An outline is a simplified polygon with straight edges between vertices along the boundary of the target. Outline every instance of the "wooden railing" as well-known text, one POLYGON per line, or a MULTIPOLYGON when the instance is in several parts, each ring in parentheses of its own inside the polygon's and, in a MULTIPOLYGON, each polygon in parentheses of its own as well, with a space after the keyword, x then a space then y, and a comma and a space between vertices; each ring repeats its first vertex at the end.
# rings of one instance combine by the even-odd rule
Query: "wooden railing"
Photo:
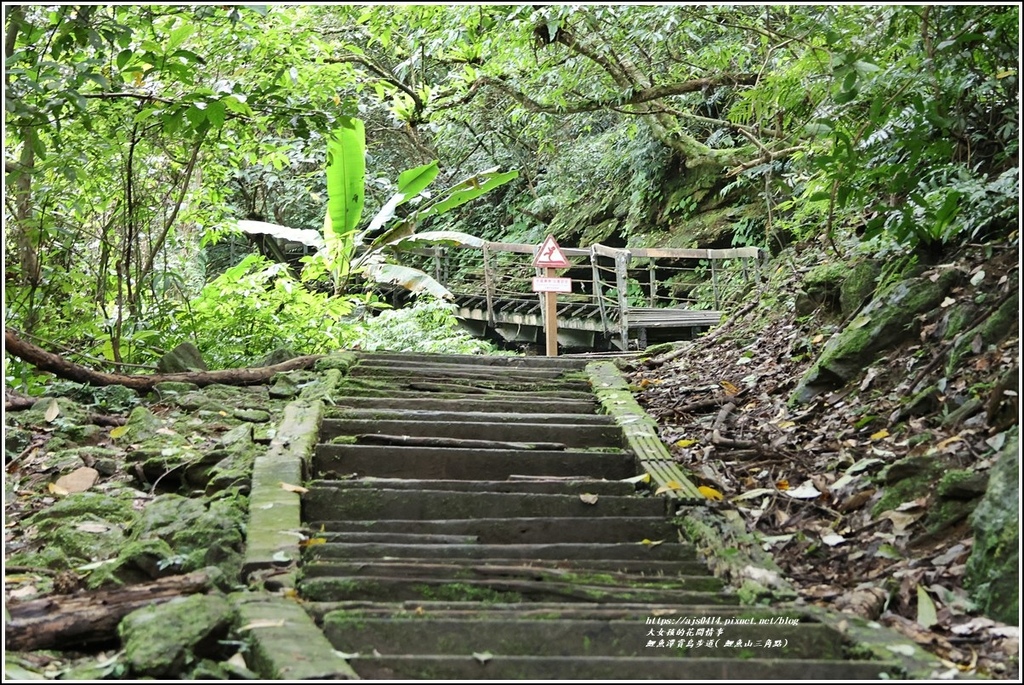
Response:
MULTIPOLYGON (((572 293, 558 295, 560 320, 578 317, 592 319, 605 334, 619 336, 624 347, 631 329, 671 325, 673 320, 684 326, 682 312, 702 312, 707 315, 690 317, 697 326, 705 326, 718 315, 723 304, 720 280, 724 270, 738 265, 745 279, 759 279, 763 250, 752 247, 721 249, 618 248, 596 244, 586 248, 563 247, 562 251, 570 263, 559 275, 573 279, 572 293)), ((531 264, 538 245, 484 241, 481 246, 436 248, 418 251, 409 256, 410 264, 427 271, 459 297, 483 298, 478 309, 485 311, 488 324, 494 326, 504 309, 538 306, 542 296, 531 291, 531 279, 543 273, 531 264)))

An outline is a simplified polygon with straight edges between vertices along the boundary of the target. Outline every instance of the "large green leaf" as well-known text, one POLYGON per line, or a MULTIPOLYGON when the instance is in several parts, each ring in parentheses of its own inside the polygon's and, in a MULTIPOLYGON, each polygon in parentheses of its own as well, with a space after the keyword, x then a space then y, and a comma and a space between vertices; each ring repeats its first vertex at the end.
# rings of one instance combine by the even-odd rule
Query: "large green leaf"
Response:
POLYGON ((389 283, 398 285, 414 293, 427 292, 438 298, 449 300, 453 299, 452 293, 432 277, 420 270, 413 268, 395 264, 378 262, 366 266, 363 272, 367 278, 380 283, 389 283))
POLYGON ((514 170, 509 172, 499 173, 496 168, 487 171, 481 172, 461 182, 450 188, 441 195, 441 199, 421 210, 417 215, 421 218, 442 213, 466 203, 501 185, 518 177, 518 171, 514 170))
MULTIPOLYGON (((360 236, 373 235, 388 221, 392 219, 398 206, 417 196, 435 179, 439 172, 438 161, 434 160, 428 164, 404 171, 399 175, 398 184, 398 190, 379 211, 366 229, 362 232, 360 236)), ((397 237, 392 230, 380 236, 373 241, 373 246, 388 243, 397 237)), ((400 232, 406 229, 400 226, 396 228, 400 232)))
POLYGON ((363 121, 353 118, 342 118, 343 125, 335 131, 328 143, 328 162, 326 170, 328 198, 328 213, 332 230, 340 234, 345 234, 355 230, 361 216, 364 200, 365 176, 365 131, 363 121))
POLYGON ((401 238, 389 243, 389 247, 399 250, 408 249, 413 249, 424 243, 447 246, 482 248, 485 240, 469 234, 456 231, 428 231, 401 238))
POLYGON ((325 247, 325 242, 318 231, 310 229, 297 229, 271 223, 251 220, 237 220, 237 228, 244 233, 255 235, 262 234, 270 235, 276 238, 299 243, 319 249, 325 247))

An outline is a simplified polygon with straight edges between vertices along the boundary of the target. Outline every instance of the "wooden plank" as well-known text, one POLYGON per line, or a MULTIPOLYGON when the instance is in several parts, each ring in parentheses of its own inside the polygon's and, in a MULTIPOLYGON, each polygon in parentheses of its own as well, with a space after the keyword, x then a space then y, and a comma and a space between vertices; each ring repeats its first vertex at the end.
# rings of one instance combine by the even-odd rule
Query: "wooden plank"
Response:
POLYGON ((609 247, 599 244, 595 244, 591 246, 591 251, 599 256, 615 258, 623 250, 609 247))
POLYGON ((695 504, 706 504, 707 501, 687 475, 675 461, 658 436, 657 424, 638 404, 613 362, 601 361, 588 364, 586 368, 595 392, 605 412, 611 415, 621 427, 627 443, 637 457, 641 469, 652 476, 652 484, 655 490, 662 487, 671 488, 664 493, 671 499, 684 501, 695 504))

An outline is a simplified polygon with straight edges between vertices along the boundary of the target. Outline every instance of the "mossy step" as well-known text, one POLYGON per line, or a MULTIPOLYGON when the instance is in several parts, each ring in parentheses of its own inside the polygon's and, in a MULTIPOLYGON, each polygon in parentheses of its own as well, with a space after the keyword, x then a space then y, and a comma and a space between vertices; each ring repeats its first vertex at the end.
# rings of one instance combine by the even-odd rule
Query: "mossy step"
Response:
MULTIPOLYGON (((522 382, 528 380, 557 380, 566 376, 566 370, 555 368, 523 368, 490 366, 486 367, 450 364, 437 365, 425 364, 368 364, 359 364, 349 370, 349 377, 375 377, 379 378, 414 377, 464 378, 478 380, 509 381, 522 382)), ((569 375, 569 379, 580 380, 569 375)))
POLYGON ((521 517, 513 518, 495 517, 490 518, 456 519, 344 521, 332 520, 312 521, 306 525, 313 535, 322 536, 326 533, 356 532, 455 535, 472 535, 482 544, 512 544, 566 542, 636 542, 645 539, 653 541, 664 540, 673 541, 677 539, 677 530, 674 524, 663 517, 602 517, 593 519, 538 517, 521 517))
POLYGON ((653 627, 669 625, 658 621, 676 622, 680 617, 703 619, 709 622, 719 617, 726 619, 795 618, 804 623, 818 622, 798 607, 778 606, 773 608, 723 605, 619 603, 533 602, 526 605, 519 603, 486 603, 459 601, 417 601, 395 601, 379 602, 357 601, 325 602, 308 601, 303 605, 318 624, 322 624, 328 614, 336 612, 355 617, 429 620, 434 619, 477 619, 513 621, 556 620, 617 620, 645 622, 650 619, 653 627))
POLYGON ((383 560, 375 563, 358 562, 308 563, 301 570, 303 579, 342 576, 426 577, 455 580, 494 579, 514 579, 609 586, 621 588, 645 587, 706 592, 720 592, 725 586, 723 581, 707 574, 706 569, 697 564, 691 565, 697 575, 662 575, 579 569, 566 569, 543 567, 528 563, 495 564, 487 560, 471 564, 458 564, 420 560, 401 562, 383 560))
POLYGON ((397 544, 375 543, 329 543, 304 547, 304 560, 359 559, 389 557, 396 560, 407 559, 479 559, 560 560, 575 562, 579 567, 597 568, 591 564, 591 560, 680 561, 697 561, 696 552, 692 546, 680 543, 665 543, 654 547, 638 543, 561 543, 525 545, 490 545, 484 544, 462 545, 397 544))
POLYGON ((462 376, 411 374, 403 375, 381 376, 347 376, 339 386, 345 388, 422 390, 441 392, 466 392, 484 395, 491 393, 508 393, 517 394, 533 392, 550 392, 589 393, 592 389, 589 381, 585 380, 517 378, 512 377, 498 378, 481 378, 462 376))
POLYGON ((614 425, 614 420, 611 416, 589 413, 577 414, 555 413, 512 413, 501 411, 444 411, 424 409, 393 409, 336 407, 325 411, 325 417, 332 419, 399 420, 446 422, 460 421, 478 423, 544 423, 582 425, 614 425))
POLYGON ((513 416, 520 413, 596 415, 597 403, 592 397, 571 401, 555 398, 534 399, 528 403, 515 399, 491 398, 479 395, 467 396, 460 399, 445 399, 435 396, 408 397, 394 398, 384 394, 380 396, 350 396, 333 398, 339 409, 346 407, 366 409, 419 410, 446 412, 477 412, 500 413, 513 416))
POLYGON ((440 600, 486 602, 574 601, 612 603, 617 602, 735 604, 739 602, 736 595, 713 591, 706 592, 645 586, 630 587, 502 578, 472 579, 439 578, 427 576, 317 576, 303 579, 297 586, 302 599, 318 601, 362 600, 367 601, 440 600))
POLYGON ((434 421, 350 419, 325 419, 321 425, 320 440, 326 442, 341 435, 386 435, 428 437, 442 437, 448 439, 535 443, 557 443, 570 447, 613 446, 618 447, 622 446, 622 431, 617 425, 579 425, 568 423, 551 424, 547 423, 504 423, 459 421, 440 423, 434 421))
POLYGON ((617 573, 648 577, 656 581, 665 579, 703 576, 708 573, 708 567, 696 557, 670 560, 632 559, 550 559, 493 557, 484 559, 471 557, 461 558, 442 557, 420 558, 406 556, 400 559, 352 556, 342 559, 317 559, 308 555, 302 566, 302 572, 308 576, 339 575, 359 575, 363 570, 378 567, 410 568, 412 573, 415 567, 431 567, 441 565, 451 568, 454 576, 467 577, 476 573, 474 569, 482 567, 499 567, 504 568, 527 567, 541 574, 547 571, 588 575, 617 573))
POLYGON ((387 352, 360 352, 357 356, 360 364, 384 364, 394 363, 439 365, 444 364, 466 365, 486 367, 539 368, 550 368, 578 370, 583 368, 589 360, 563 357, 514 356, 506 355, 467 355, 445 354, 395 353, 387 352))
POLYGON ((303 519, 308 520, 343 520, 354 519, 373 520, 384 519, 493 518, 512 513, 527 517, 544 517, 658 516, 666 513, 665 501, 661 498, 644 498, 633 496, 598 496, 595 503, 588 503, 576 495, 521 493, 486 493, 424 490, 351 489, 313 485, 302 497, 303 519))
POLYGON ((348 661, 362 679, 499 680, 694 680, 699 681, 722 680, 777 680, 782 681, 805 680, 868 680, 882 677, 899 678, 902 673, 894 662, 845 662, 825 660, 807 660, 749 657, 689 659, 666 656, 671 650, 652 648, 647 656, 639 657, 611 657, 495 656, 480 658, 469 656, 434 655, 354 656, 348 661))
POLYGON ((340 398, 353 397, 371 397, 401 399, 432 398, 438 400, 478 400, 483 398, 528 404, 519 405, 532 407, 537 403, 557 401, 576 402, 591 402, 594 398, 591 392, 564 390, 537 390, 532 388, 519 392, 476 389, 468 387, 452 390, 444 384, 423 384, 434 389, 411 389, 400 387, 369 388, 345 383, 341 383, 334 394, 340 398))
POLYGON ((371 477, 357 479, 313 481, 312 486, 332 487, 341 490, 349 489, 384 488, 391 490, 420 490, 488 493, 526 493, 578 495, 585 493, 612 496, 628 496, 636 494, 636 488, 633 484, 619 480, 598 480, 594 479, 562 480, 440 480, 376 478, 371 477))
POLYGON ((315 473, 403 478, 481 480, 507 478, 512 475, 575 476, 618 480, 637 474, 634 455, 623 451, 526 451, 491 449, 458 449, 435 447, 403 447, 360 445, 333 445, 319 444, 312 459, 315 473))
POLYGON ((741 657, 768 652, 774 657, 789 659, 844 659, 844 638, 838 632, 820 624, 770 625, 728 625, 723 617, 719 625, 659 626, 645 623, 647 616, 631 620, 542 619, 537 620, 406 618, 368 618, 335 611, 324 617, 323 632, 335 648, 346 653, 415 654, 457 654, 489 652, 496 655, 551 656, 650 656, 657 651, 646 646, 651 638, 673 640, 673 647, 657 650, 661 656, 677 656, 683 658, 737 658, 737 648, 726 645, 727 641, 761 642, 762 646, 743 649, 741 657), (765 640, 780 641, 780 647, 763 648, 765 640), (680 639, 684 647, 675 646, 680 639), (710 639, 712 647, 704 646, 710 639))

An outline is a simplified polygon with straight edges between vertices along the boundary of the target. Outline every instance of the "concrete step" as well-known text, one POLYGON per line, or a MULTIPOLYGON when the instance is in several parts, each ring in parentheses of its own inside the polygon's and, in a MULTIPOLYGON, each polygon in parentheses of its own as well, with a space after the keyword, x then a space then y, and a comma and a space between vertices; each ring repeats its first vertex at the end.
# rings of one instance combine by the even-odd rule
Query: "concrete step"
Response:
POLYGON ((334 611, 324 617, 323 631, 335 648, 346 653, 415 654, 420 655, 482 653, 516 656, 657 656, 659 651, 686 658, 755 658, 767 654, 782 659, 843 659, 845 645, 843 635, 820 624, 773 625, 659 626, 645 624, 645 616, 634 620, 601 620, 573 619, 517 620, 454 618, 425 621, 420 618, 368 618, 334 611), (651 638, 672 641, 673 646, 657 650, 646 646, 651 638), (761 643, 759 647, 735 648, 736 641, 761 643), (780 647, 763 647, 765 640, 780 641, 780 647))
POLYGON ((417 384, 418 388, 399 386, 393 387, 367 387, 347 383, 343 380, 338 386, 337 392, 338 398, 351 397, 379 397, 397 399, 427 398, 457 400, 472 400, 487 399, 527 403, 523 406, 533 407, 537 403, 557 401, 582 402, 593 402, 593 395, 589 392, 562 390, 525 390, 520 392, 504 390, 502 391, 473 388, 469 386, 455 387, 450 384, 424 382, 417 384))
POLYGON ((313 520, 307 525, 312 535, 330 538, 328 534, 348 532, 381 533, 394 533, 473 536, 480 544, 521 544, 567 542, 637 542, 643 539, 673 541, 677 540, 677 528, 665 517, 617 517, 605 516, 596 518, 550 517, 485 518, 459 519, 339 521, 335 520, 313 520))
POLYGON ((462 421, 440 423, 432 421, 352 419, 324 419, 321 425, 320 441, 327 442, 339 436, 372 435, 383 435, 429 437, 441 437, 460 440, 483 440, 507 442, 542 443, 558 443, 570 447, 607 446, 622 446, 622 431, 617 425, 590 425, 539 423, 503 423, 462 421))
POLYGON ((465 559, 563 560, 575 562, 580 568, 595 568, 590 560, 629 561, 697 561, 693 546, 679 543, 664 543, 655 547, 638 543, 562 543, 514 545, 492 545, 484 544, 450 545, 366 543, 329 543, 305 547, 304 560, 361 559, 387 557, 397 560, 408 559, 442 559, 446 560, 465 559))
POLYGON ((433 365, 451 364, 485 367, 528 368, 549 368, 575 370, 582 370, 590 360, 560 357, 485 355, 465 355, 402 353, 378 352, 362 352, 358 354, 359 365, 387 365, 393 363, 412 365, 426 363, 433 365))
POLYGON ((346 407, 367 409, 415 410, 445 412, 481 412, 511 415, 522 413, 593 415, 597 410, 597 404, 592 398, 569 401, 563 398, 536 398, 525 404, 519 399, 492 398, 479 395, 467 396, 460 399, 440 399, 436 393, 432 396, 409 396, 396 398, 383 394, 379 396, 341 396, 332 398, 339 409, 346 407))
POLYGON ((723 590, 724 584, 720 579, 708 576, 703 565, 695 565, 695 575, 660 575, 588 569, 565 569, 539 566, 529 561, 500 565, 487 561, 470 564, 459 564, 436 561, 419 560, 415 561, 399 561, 310 563, 303 566, 302 579, 336 576, 367 576, 436 578, 453 580, 512 579, 609 586, 618 588, 655 587, 702 592, 718 592, 723 590))
POLYGON ((738 596, 717 591, 696 591, 646 586, 626 587, 508 578, 462 579, 441 578, 426 576, 318 576, 305 578, 298 585, 299 595, 304 599, 314 601, 374 600, 379 601, 438 600, 480 602, 500 602, 567 601, 613 603, 617 602, 727 604, 738 604, 738 596))
POLYGON ((373 377, 378 378, 417 377, 460 378, 480 380, 509 381, 519 382, 536 380, 547 381, 563 379, 570 380, 581 380, 577 371, 555 368, 523 368, 494 366, 482 367, 478 365, 458 364, 419 364, 405 363, 371 364, 360 363, 349 370, 349 377, 373 377))
POLYGON ((589 381, 556 378, 550 379, 518 379, 511 375, 506 377, 496 376, 479 377, 470 375, 464 376, 439 374, 435 375, 409 373, 404 375, 380 375, 346 376, 342 382, 345 387, 372 389, 394 389, 446 391, 485 394, 489 393, 568 392, 589 394, 591 390, 589 381))
POLYGON ((456 449, 437 447, 401 447, 366 445, 333 445, 319 444, 316 449, 313 460, 314 472, 322 474, 350 475, 404 478, 482 480, 507 478, 512 475, 578 476, 598 479, 619 480, 636 474, 635 456, 622 450, 606 451, 523 451, 503 449, 456 449))
POLYGON ((365 557, 351 556, 341 559, 316 559, 308 554, 302 568, 308 576, 343 575, 359 575, 362 569, 368 569, 382 564, 403 567, 431 567, 443 565, 452 569, 453 577, 468 577, 477 573, 476 569, 487 567, 511 568, 520 567, 532 569, 541 574, 547 571, 582 574, 586 575, 616 573, 650 577, 655 579, 672 578, 683 578, 708 574, 707 566, 695 556, 687 558, 670 560, 644 559, 570 559, 504 558, 499 556, 484 559, 471 557, 463 558, 448 558, 436 556, 432 558, 418 558, 407 556, 396 558, 365 557))
POLYGON ((575 657, 529 656, 404 655, 384 656, 360 655, 352 657, 349 662, 362 679, 501 680, 733 680, 774 680, 787 681, 860 680, 879 679, 883 673, 900 673, 898 665, 892 662, 805 660, 782 659, 771 657, 680 658, 672 649, 651 649, 651 654, 643 657, 575 657))
POLYGON ((561 480, 557 479, 477 480, 428 480, 381 478, 371 477, 356 479, 314 481, 311 486, 320 487, 330 487, 340 489, 382 489, 416 491, 420 490, 462 492, 525 493, 577 495, 585 493, 609 496, 631 496, 637 493, 636 486, 628 482, 588 479, 561 480))
POLYGON ((575 495, 520 493, 488 493, 420 490, 356 489, 312 485, 302 498, 303 517, 307 520, 389 519, 492 518, 508 514, 524 517, 546 517, 655 516, 666 513, 666 501, 660 498, 629 496, 598 496, 596 503, 588 504, 575 495))
POLYGON ((481 423, 514 423, 588 425, 615 425, 612 416, 589 413, 577 414, 555 413, 514 413, 503 411, 484 412, 480 411, 445 411, 422 409, 392 409, 335 407, 325 411, 325 418, 336 419, 389 420, 429 421, 439 423, 464 422, 481 423))

